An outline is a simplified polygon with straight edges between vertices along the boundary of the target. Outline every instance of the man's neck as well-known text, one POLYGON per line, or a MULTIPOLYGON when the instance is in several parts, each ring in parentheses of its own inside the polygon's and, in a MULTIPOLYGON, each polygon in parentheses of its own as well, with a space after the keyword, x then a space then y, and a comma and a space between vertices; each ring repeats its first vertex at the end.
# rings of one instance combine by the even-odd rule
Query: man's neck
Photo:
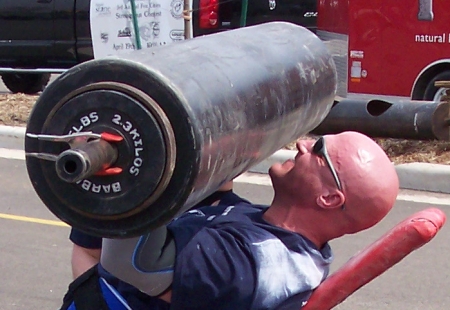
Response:
POLYGON ((326 230, 315 217, 309 208, 304 208, 296 206, 287 207, 283 206, 277 206, 272 204, 263 216, 264 220, 273 225, 299 234, 308 239, 315 244, 318 249, 322 248, 324 244, 329 240, 326 237, 326 230))

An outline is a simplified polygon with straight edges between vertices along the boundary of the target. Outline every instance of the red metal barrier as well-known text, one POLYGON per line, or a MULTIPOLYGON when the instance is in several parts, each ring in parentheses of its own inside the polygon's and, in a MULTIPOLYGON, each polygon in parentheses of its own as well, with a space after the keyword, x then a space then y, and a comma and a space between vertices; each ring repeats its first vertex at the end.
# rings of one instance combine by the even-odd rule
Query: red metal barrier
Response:
POLYGON ((307 304, 301 310, 325 310, 330 309, 342 302, 350 295, 363 286, 400 261, 410 253, 427 243, 433 238, 444 224, 446 219, 444 212, 435 208, 430 208, 414 214, 398 224, 376 241, 357 254, 353 257, 339 269, 325 280, 313 293, 307 304))

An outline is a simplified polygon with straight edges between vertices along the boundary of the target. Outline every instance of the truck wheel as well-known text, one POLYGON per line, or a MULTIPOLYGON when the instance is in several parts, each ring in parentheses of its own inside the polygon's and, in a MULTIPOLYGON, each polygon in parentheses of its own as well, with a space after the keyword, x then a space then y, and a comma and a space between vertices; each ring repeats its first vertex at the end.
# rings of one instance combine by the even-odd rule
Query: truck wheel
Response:
POLYGON ((8 89, 13 93, 35 94, 43 90, 48 83, 50 77, 49 73, 36 74, 32 73, 3 73, 2 78, 3 82, 8 89))
POLYGON ((429 101, 433 101, 437 102, 441 101, 441 97, 443 96, 446 89, 441 87, 439 88, 433 84, 437 81, 450 81, 450 71, 444 71, 437 75, 430 81, 425 90, 423 99, 429 101))

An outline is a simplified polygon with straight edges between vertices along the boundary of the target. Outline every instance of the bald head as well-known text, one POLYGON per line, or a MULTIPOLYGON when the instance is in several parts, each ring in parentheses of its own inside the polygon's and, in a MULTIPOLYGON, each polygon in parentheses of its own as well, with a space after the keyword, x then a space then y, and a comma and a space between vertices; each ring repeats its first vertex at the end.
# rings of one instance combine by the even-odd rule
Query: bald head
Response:
POLYGON ((390 211, 394 204, 398 193, 399 183, 395 168, 381 147, 368 137, 362 134, 355 132, 345 132, 340 134, 325 136, 327 144, 328 151, 341 181, 345 197, 346 213, 349 219, 349 224, 347 233, 353 233, 370 227, 377 223, 390 211))
POLYGON ((367 136, 356 132, 346 132, 334 135, 328 135, 319 140, 301 140, 297 141, 298 152, 294 159, 272 165, 269 171, 274 190, 274 198, 270 207, 263 217, 270 223, 297 232, 308 238, 319 247, 328 241, 346 234, 354 233, 368 228, 374 225, 384 218, 394 205, 399 190, 399 182, 394 166, 380 146, 367 136))

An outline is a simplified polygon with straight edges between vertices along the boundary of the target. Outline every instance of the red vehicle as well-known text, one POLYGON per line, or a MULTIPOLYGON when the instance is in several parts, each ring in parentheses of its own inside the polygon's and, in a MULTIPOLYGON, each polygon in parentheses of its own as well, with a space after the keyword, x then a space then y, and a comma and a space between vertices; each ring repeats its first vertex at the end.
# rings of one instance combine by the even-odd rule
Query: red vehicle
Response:
POLYGON ((434 82, 438 80, 450 80, 450 31, 449 24, 450 0, 405 0, 401 1, 387 0, 318 0, 318 15, 317 34, 326 42, 334 56, 339 75, 338 96, 346 97, 358 94, 384 96, 398 96, 415 100, 439 100, 445 90, 434 87, 434 82))

